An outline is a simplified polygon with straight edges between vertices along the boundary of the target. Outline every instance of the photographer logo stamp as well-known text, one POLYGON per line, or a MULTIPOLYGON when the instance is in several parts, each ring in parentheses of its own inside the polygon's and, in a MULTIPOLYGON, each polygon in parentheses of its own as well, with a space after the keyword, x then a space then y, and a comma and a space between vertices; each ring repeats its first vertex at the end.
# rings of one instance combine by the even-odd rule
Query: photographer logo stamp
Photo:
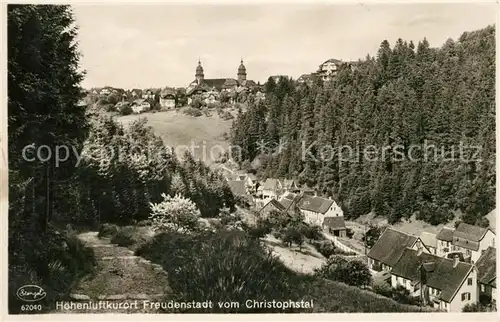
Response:
POLYGON ((44 289, 39 286, 35 285, 24 285, 17 290, 16 294, 19 299, 26 302, 36 302, 42 300, 46 295, 46 291, 45 293, 44 289))

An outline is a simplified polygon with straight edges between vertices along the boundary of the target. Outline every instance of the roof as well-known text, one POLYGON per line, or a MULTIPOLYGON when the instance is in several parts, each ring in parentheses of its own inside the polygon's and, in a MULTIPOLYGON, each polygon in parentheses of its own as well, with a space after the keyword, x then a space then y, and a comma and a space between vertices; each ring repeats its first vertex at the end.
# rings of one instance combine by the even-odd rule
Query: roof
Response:
POLYGON ((384 264, 392 267, 397 263, 404 251, 408 247, 412 247, 415 242, 417 241, 417 237, 398 231, 388 227, 382 234, 374 245, 370 250, 367 256, 384 264))
POLYGON ((489 226, 494 232, 496 228, 496 209, 493 210, 485 216, 488 220, 489 222, 489 226))
POLYGON ((342 61, 341 60, 330 58, 332 59, 329 59, 322 63, 321 65, 328 63, 342 64, 342 61))
POLYGON ((277 210, 281 211, 285 211, 286 209, 281 203, 274 199, 272 199, 258 211, 260 212, 259 213, 263 212, 265 210, 270 207, 274 208, 277 210))
POLYGON ((280 185, 279 181, 276 179, 271 178, 267 178, 264 184, 263 189, 266 190, 274 190, 278 189, 278 185, 280 185))
POLYGON ((229 87, 236 86, 238 83, 236 79, 228 78, 227 78, 224 83, 224 87, 229 87))
POLYGON ((256 175, 252 174, 253 173, 249 173, 248 172, 247 177, 253 181, 256 181, 257 179, 256 175))
POLYGON ((296 188, 297 186, 294 179, 285 179, 283 180, 281 180, 282 185, 284 189, 290 189, 295 186, 296 188))
POLYGON ((214 87, 220 90, 223 87, 227 80, 226 78, 219 78, 217 79, 205 79, 203 80, 203 84, 205 84, 210 87, 214 87))
POLYGON ((330 208, 334 202, 333 200, 320 197, 317 197, 305 195, 298 201, 298 206, 301 210, 310 211, 323 214, 327 212, 330 208))
POLYGON ((436 234, 433 234, 425 231, 421 233, 420 238, 425 246, 434 247, 432 248, 437 248, 437 243, 436 234))
POLYGON ((448 227, 443 227, 439 233, 437 234, 436 239, 439 240, 445 241, 452 242, 453 238, 453 229, 448 227))
POLYGON ((398 276, 415 281, 420 281, 420 268, 423 264, 427 272, 426 285, 433 288, 440 290, 439 298, 449 303, 452 301, 455 295, 473 268, 471 264, 463 262, 458 262, 457 266, 453 267, 454 263, 454 259, 449 259, 426 253, 421 253, 419 257, 417 251, 409 248, 405 248, 398 262, 393 267, 391 273, 398 276))
POLYGON ((485 284, 489 284, 495 282, 496 276, 496 248, 488 247, 477 261, 475 264, 478 271, 477 276, 477 280, 481 283, 485 284))
POLYGON ((289 208, 297 197, 297 195, 292 193, 286 193, 280 198, 280 202, 284 207, 289 208))
POLYGON ((175 96, 175 94, 176 94, 174 89, 170 88, 165 88, 160 92, 160 96, 163 98, 165 98, 165 97, 170 95, 175 96))
POLYGON ((238 195, 247 195, 246 190, 244 182, 239 180, 230 180, 229 179, 228 184, 233 194, 238 195))
POLYGON ((476 251, 479 250, 479 244, 489 229, 464 223, 460 223, 453 233, 453 238, 452 245, 458 246, 476 251))
POLYGON ((332 217, 334 216, 327 216, 329 217, 325 217, 323 222, 323 226, 326 226, 334 230, 345 230, 346 228, 344 218, 343 216, 338 216, 332 217))
POLYGON ((465 223, 461 222, 455 230, 453 237, 458 237, 467 239, 478 242, 483 238, 488 230, 487 228, 472 225, 465 223))
POLYGON ((250 80, 246 80, 241 83, 242 86, 251 87, 257 86, 258 85, 254 82, 256 81, 250 80))

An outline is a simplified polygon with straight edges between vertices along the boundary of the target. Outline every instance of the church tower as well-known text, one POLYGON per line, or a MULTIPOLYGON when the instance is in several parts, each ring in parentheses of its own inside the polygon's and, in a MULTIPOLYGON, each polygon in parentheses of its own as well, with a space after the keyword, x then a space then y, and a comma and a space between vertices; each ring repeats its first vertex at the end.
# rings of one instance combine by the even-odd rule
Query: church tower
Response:
POLYGON ((246 68, 243 63, 243 61, 241 58, 241 63, 238 69, 237 78, 239 83, 241 83, 245 81, 246 79, 246 68))
POLYGON ((198 84, 201 84, 203 82, 204 78, 204 74, 203 67, 201 65, 200 59, 198 62, 198 65, 196 69, 195 77, 198 84))

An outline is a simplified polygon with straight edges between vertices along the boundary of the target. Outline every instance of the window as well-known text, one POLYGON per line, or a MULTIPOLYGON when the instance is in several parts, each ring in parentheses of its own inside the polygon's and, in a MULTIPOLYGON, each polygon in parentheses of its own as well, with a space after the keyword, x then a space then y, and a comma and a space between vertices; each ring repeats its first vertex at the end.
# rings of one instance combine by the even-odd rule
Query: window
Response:
POLYGON ((473 284, 473 280, 470 276, 470 278, 468 278, 467 283, 467 285, 472 285, 473 284))
POLYGON ((472 295, 468 292, 464 293, 461 294, 461 299, 462 301, 466 301, 470 300, 471 296, 472 295))
POLYGON ((481 284, 480 287, 481 292, 485 292, 485 285, 483 284, 481 284))

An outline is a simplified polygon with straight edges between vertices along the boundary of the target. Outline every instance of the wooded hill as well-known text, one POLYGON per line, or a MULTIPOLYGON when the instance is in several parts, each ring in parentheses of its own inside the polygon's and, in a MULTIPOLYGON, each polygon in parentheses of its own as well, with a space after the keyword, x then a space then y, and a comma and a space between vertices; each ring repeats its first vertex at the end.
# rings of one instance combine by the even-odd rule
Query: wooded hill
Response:
POLYGON ((331 196, 340 201, 347 216, 352 218, 374 211, 377 215, 386 216, 392 223, 416 213, 418 218, 433 224, 446 222, 453 217, 453 211, 461 210, 464 221, 474 224, 488 225, 483 216, 495 208, 495 27, 489 26, 477 31, 463 33, 458 40, 449 39, 439 48, 431 48, 426 38, 417 44, 398 39, 392 49, 387 39, 382 42, 376 57, 368 56, 353 68, 347 66, 341 67, 335 79, 329 83, 316 82, 311 86, 297 83, 290 79, 283 79, 276 83, 270 78, 266 85, 266 100, 256 104, 251 103, 248 111, 240 115, 233 125, 230 142, 243 148, 242 156, 238 161, 248 167, 249 162, 259 157, 263 165, 257 170, 265 177, 280 177, 297 178, 303 183, 316 187, 321 194, 331 196), (341 146, 350 146, 353 151, 351 160, 347 160, 346 150, 341 146), (338 147, 332 155, 325 152, 324 146, 338 147), (259 149, 265 141, 266 151, 259 149))

